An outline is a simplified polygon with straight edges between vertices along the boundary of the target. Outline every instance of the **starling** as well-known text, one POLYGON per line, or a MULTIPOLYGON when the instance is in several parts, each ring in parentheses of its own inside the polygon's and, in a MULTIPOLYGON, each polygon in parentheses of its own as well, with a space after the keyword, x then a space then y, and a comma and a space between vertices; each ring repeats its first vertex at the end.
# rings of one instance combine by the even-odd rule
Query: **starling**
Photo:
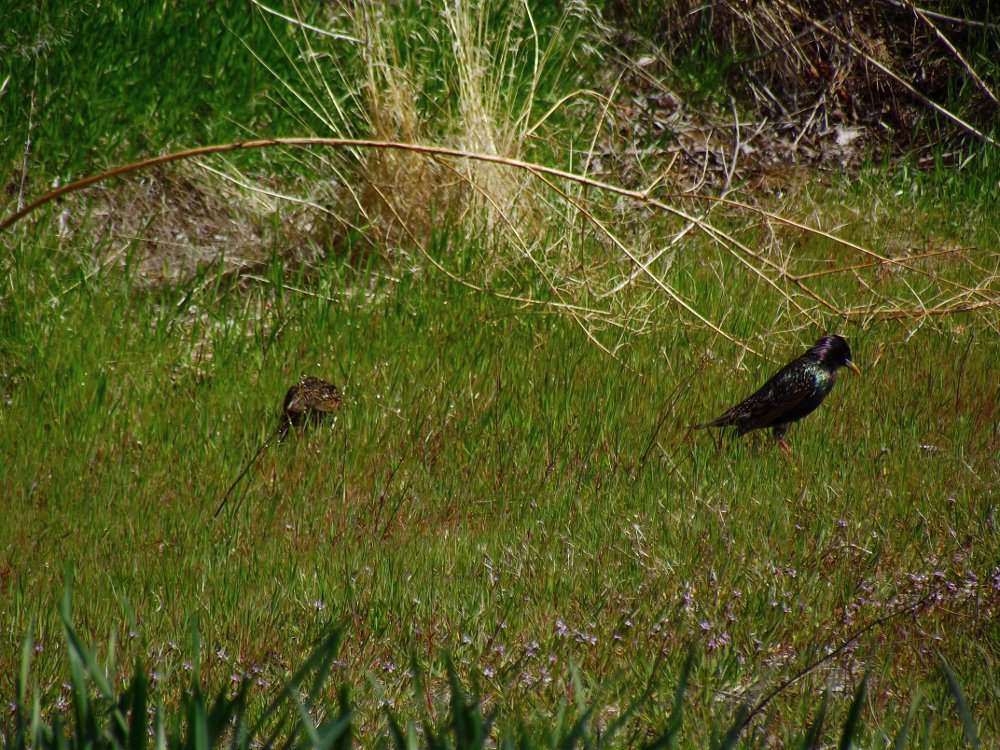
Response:
POLYGON ((279 427, 279 441, 284 439, 290 427, 303 425, 307 420, 316 422, 325 414, 337 410, 341 405, 340 393, 337 387, 317 377, 311 376, 302 379, 288 389, 283 402, 281 421, 279 427))
POLYGON ((851 351, 847 341, 839 335, 824 335, 804 354, 787 365, 767 381, 760 389, 743 401, 713 420, 694 426, 697 428, 736 426, 738 436, 757 429, 773 428, 773 434, 785 452, 790 451, 783 439, 791 423, 804 417, 816 409, 833 388, 839 368, 847 367, 860 376, 860 370, 852 361, 851 351))

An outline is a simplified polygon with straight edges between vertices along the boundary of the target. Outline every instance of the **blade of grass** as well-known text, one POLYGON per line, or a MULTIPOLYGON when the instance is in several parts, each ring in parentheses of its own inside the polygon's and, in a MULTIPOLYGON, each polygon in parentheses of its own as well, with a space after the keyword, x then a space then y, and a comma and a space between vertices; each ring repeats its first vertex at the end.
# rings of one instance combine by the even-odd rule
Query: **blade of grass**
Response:
POLYGON ((848 750, 852 747, 854 738, 859 728, 859 722, 860 716, 867 694, 867 688, 869 680, 869 673, 866 672, 856 691, 849 709, 848 714, 845 720, 839 744, 839 750, 848 750))
POLYGON ((955 702, 958 713, 962 723, 964 734, 969 745, 975 749, 979 747, 980 743, 976 726, 965 698, 959 680, 942 653, 938 655, 947 679, 950 691, 955 702))

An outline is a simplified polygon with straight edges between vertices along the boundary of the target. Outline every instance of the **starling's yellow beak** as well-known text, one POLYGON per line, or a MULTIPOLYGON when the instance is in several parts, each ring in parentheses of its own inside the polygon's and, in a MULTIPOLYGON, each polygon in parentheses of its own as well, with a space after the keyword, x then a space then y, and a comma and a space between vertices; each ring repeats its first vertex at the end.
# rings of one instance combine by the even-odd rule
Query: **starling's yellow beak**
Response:
POLYGON ((860 376, 861 372, 859 368, 850 360, 847 360, 845 364, 849 369, 853 371, 855 375, 860 376))

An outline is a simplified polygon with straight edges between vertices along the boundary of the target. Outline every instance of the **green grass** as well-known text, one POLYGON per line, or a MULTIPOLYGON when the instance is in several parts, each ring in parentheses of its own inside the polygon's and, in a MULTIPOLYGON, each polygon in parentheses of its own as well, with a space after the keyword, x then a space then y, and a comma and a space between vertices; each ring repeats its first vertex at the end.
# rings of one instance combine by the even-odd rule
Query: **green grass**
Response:
MULTIPOLYGON (((812 732, 835 743, 847 722, 856 722, 858 744, 874 747, 908 727, 907 747, 961 745, 972 721, 985 745, 1000 733, 999 546, 994 520, 1000 476, 997 310, 907 322, 821 323, 848 336, 864 378, 844 374, 823 408, 790 430, 791 460, 763 436, 721 438, 687 428, 735 402, 821 333, 820 326, 793 325, 781 301, 714 246, 692 235, 670 268, 670 282, 705 314, 761 351, 748 355, 670 307, 654 309, 646 334, 622 333, 616 360, 593 345, 573 319, 477 293, 409 260, 393 268, 332 250, 314 264, 294 263, 280 214, 271 223, 272 259, 255 282, 207 269, 174 287, 138 284, 133 258, 95 271, 93 260, 108 249, 58 235, 56 206, 2 236, 0 311, 0 587, 0 696, 15 699, 23 636, 34 632, 30 688, 48 718, 73 705, 64 626, 56 607, 71 567, 75 632, 106 660, 115 633, 115 660, 153 676, 150 701, 180 707, 195 670, 205 695, 248 674, 248 709, 255 717, 333 625, 344 638, 318 706, 338 710, 337 685, 350 686, 356 735, 368 747, 386 730, 386 703, 404 725, 428 709, 444 717, 453 691, 443 653, 504 727, 528 726, 530 738, 559 737, 593 704, 591 731, 605 729, 649 690, 616 742, 636 744, 665 731, 690 649, 696 654, 684 694, 680 746, 703 747, 722 740, 737 714, 875 621, 935 593, 927 605, 862 633, 853 645, 777 695, 740 742, 794 744, 812 732), (318 374, 342 386, 346 404, 333 422, 268 449, 217 519, 218 500, 274 425, 285 389, 302 374, 318 374), (411 663, 425 671, 428 695, 415 692, 411 663), (197 657, 188 637, 196 621, 203 641, 197 657), (960 684, 969 717, 955 705, 960 684)), ((790 214, 830 216, 842 234, 881 251, 955 244, 974 249, 920 266, 970 285, 998 263, 997 217, 969 184, 996 184, 996 167, 983 158, 962 175, 870 170, 853 183, 813 189, 783 207, 790 214)), ((221 72, 204 120, 192 116, 184 82, 162 108, 148 109, 159 94, 151 85, 112 121, 84 119, 76 130, 45 120, 34 175, 81 175, 109 161, 160 151, 163 143, 222 140, 253 107, 240 55, 210 56, 196 32, 169 31, 189 44, 189 58, 221 72), (157 147, 131 149, 118 140, 147 120, 157 147)), ((475 269, 496 245, 443 227, 429 250, 452 269, 475 269)), ((787 246, 818 268, 855 257, 819 238, 798 237, 787 246)), ((817 290, 844 304, 863 304, 869 292, 847 274, 819 278, 817 290)), ((887 272, 862 278, 885 295, 931 286, 926 276, 887 272)), ((87 96, 98 96, 110 76, 63 61, 87 96)), ((25 119, 11 93, 0 100, 5 122, 25 119)), ((585 238, 573 247, 582 258, 603 256, 601 243, 585 238)), ((506 264, 507 279, 533 279, 524 259, 506 264)), ((669 230, 652 218, 641 227, 654 242, 669 230)), ((4 145, 4 164, 20 163, 14 140, 4 145)))
MULTIPOLYGON (((856 652, 776 699, 777 736, 804 726, 824 687, 846 684, 845 701, 863 670, 873 671, 872 712, 864 723, 892 732, 918 689, 937 706, 947 694, 935 653, 944 653, 964 680, 973 707, 996 704, 996 671, 995 513, 998 446, 995 364, 1000 353, 991 331, 958 321, 907 332, 887 323, 850 336, 864 379, 843 378, 826 406, 791 431, 791 462, 766 439, 722 440, 685 429, 745 393, 801 344, 792 338, 771 363, 754 358, 744 372, 731 369, 736 350, 665 320, 658 333, 629 340, 620 364, 607 357, 564 317, 527 314, 436 277, 406 278, 365 298, 366 278, 331 262, 309 285, 330 300, 200 279, 175 292, 137 293, 116 270, 48 303, 52 290, 37 283, 52 260, 46 249, 24 240, 4 332, 19 365, 3 414, 2 492, 10 501, 0 528, 4 540, 7 654, 36 619, 38 684, 49 701, 58 695, 62 660, 51 610, 64 563, 74 564, 78 619, 89 638, 118 632, 124 661, 137 657, 160 674, 181 674, 188 621, 198 616, 210 654, 202 672, 210 682, 252 669, 276 683, 331 621, 347 626, 338 677, 352 682, 362 712, 378 706, 365 674, 373 674, 393 701, 406 701, 410 654, 427 663, 452 650, 463 672, 481 676, 484 693, 512 712, 555 710, 569 690, 572 664, 594 690, 635 698, 662 648, 673 666, 658 676, 667 692, 689 642, 705 654, 695 678, 694 726, 724 725, 745 691, 770 688, 863 624, 945 582, 960 588, 915 621, 904 618, 861 639, 856 652), (342 384, 348 401, 335 424, 271 448, 222 516, 212 519, 216 503, 274 421, 286 385, 307 372, 342 384)), ((960 730, 950 714, 929 729, 939 739, 960 730)), ((979 709, 984 735, 995 729, 988 710, 979 709)), ((652 725, 662 718, 654 707, 641 717, 652 725)))
MULTIPOLYGON (((11 77, 3 96, 4 131, 10 135, 3 144, 2 164, 20 167, 25 141, 31 137, 30 173, 66 181, 91 171, 178 141, 239 137, 240 129, 236 122, 227 122, 227 113, 242 121, 247 111, 246 102, 257 93, 262 73, 245 64, 237 68, 230 61, 241 53, 238 37, 222 32, 220 14, 199 3, 183 4, 170 14, 152 4, 139 2, 89 7, 74 3, 39 3, 6 12, 2 42, 6 51, 1 78, 11 77)), ((234 11, 229 21, 252 20, 253 14, 234 11)), ((250 31, 245 23, 238 31, 250 31)))

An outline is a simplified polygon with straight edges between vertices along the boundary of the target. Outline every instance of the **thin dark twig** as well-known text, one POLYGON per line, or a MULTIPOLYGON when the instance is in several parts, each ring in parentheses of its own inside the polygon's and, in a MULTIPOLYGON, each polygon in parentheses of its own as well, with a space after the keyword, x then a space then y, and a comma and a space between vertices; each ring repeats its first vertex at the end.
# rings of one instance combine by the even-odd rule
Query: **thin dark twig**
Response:
POLYGON ((958 372, 955 394, 955 404, 954 409, 957 414, 960 404, 960 398, 962 383, 964 376, 966 361, 975 337, 974 331, 970 329, 970 334, 968 343, 962 357, 958 372))
POLYGON ((251 459, 247 461, 240 473, 230 486, 217 507, 212 518, 216 518, 226 504, 231 494, 235 488, 248 472, 258 463, 266 449, 270 446, 275 436, 277 436, 281 430, 282 425, 280 423, 271 433, 268 438, 264 440, 251 459))
POLYGON ((673 414, 677 398, 680 393, 682 388, 688 384, 704 369, 705 361, 703 360, 702 364, 693 372, 685 378, 681 379, 666 399, 665 407, 663 413, 650 436, 646 446, 639 460, 637 470, 635 481, 637 481, 639 475, 644 467, 658 435, 668 417, 673 414))
POLYGON ((783 681, 762 699, 751 709, 737 729, 736 734, 741 734, 775 697, 797 682, 810 674, 823 664, 831 660, 858 640, 866 633, 891 621, 905 614, 918 611, 939 594, 943 587, 938 587, 914 603, 906 607, 879 618, 858 629, 837 647, 829 653, 811 663, 791 677, 783 681))

